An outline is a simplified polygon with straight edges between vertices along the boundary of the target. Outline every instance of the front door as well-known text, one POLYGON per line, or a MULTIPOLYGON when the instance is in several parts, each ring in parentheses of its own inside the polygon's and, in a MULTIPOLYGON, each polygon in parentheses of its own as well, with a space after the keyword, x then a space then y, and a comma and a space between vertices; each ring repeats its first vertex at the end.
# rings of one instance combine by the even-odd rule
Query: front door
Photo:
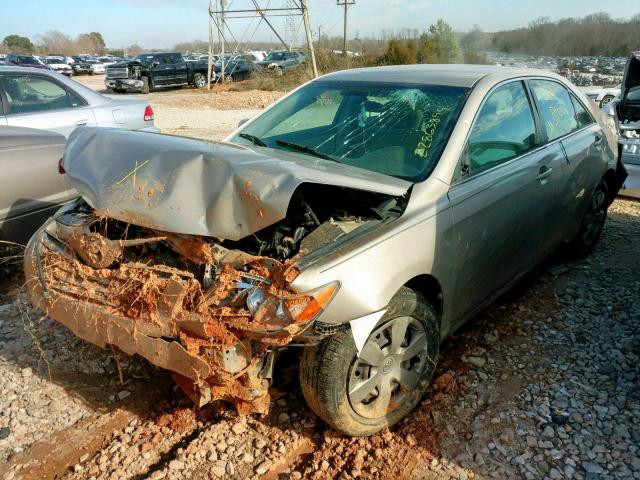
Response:
POLYGON ((530 99, 522 81, 513 81, 497 88, 489 94, 480 110, 469 135, 461 169, 461 179, 452 185, 449 194, 452 209, 453 227, 450 238, 455 256, 449 260, 455 264, 454 298, 460 299, 451 308, 455 326, 461 323, 470 315, 489 302, 516 277, 540 260, 544 251, 543 240, 549 211, 557 201, 558 185, 563 177, 562 169, 556 169, 552 163, 558 153, 540 147, 540 140, 530 99))
POLYGON ((161 86, 174 84, 175 69, 172 61, 169 55, 165 54, 156 54, 151 65, 152 81, 154 86, 161 86))

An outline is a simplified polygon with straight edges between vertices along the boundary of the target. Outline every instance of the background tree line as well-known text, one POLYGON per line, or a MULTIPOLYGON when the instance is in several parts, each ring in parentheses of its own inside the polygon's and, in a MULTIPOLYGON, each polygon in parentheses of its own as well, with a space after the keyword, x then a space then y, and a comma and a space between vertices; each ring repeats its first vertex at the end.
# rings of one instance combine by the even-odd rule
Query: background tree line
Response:
POLYGON ((0 52, 8 53, 10 52, 43 55, 53 54, 74 55, 83 53, 103 55, 107 53, 111 53, 117 55, 122 55, 124 50, 133 55, 141 52, 143 50, 138 45, 134 44, 126 49, 120 49, 112 50, 108 49, 101 33, 95 32, 83 33, 74 38, 60 31, 54 30, 37 36, 34 42, 28 37, 15 34, 9 35, 4 38, 0 47, 0 52))
POLYGON ((574 18, 566 18, 553 22, 546 16, 529 23, 528 27, 482 35, 480 39, 482 48, 499 52, 567 56, 627 56, 631 52, 640 49, 640 14, 621 20, 615 20, 605 13, 595 13, 578 19, 574 18))

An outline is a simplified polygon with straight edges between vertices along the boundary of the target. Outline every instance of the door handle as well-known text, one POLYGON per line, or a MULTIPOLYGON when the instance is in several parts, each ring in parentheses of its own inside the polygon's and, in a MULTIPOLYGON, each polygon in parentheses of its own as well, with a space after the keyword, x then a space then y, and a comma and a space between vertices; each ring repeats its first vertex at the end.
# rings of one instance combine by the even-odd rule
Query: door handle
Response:
POLYGON ((88 119, 83 119, 76 122, 76 125, 79 126, 87 125, 89 121, 88 119))
POLYGON ((539 173, 536 178, 537 181, 541 181, 541 182, 548 178, 552 174, 553 170, 553 168, 551 167, 544 166, 540 167, 539 173))

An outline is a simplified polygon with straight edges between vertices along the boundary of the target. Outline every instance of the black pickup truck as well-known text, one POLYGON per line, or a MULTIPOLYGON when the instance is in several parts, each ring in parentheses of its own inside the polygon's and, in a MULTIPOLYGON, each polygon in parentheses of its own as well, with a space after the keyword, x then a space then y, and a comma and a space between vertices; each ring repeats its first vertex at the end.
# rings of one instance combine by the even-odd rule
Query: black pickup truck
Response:
POLYGON ((111 65, 106 68, 105 85, 115 92, 121 93, 129 91, 136 91, 147 93, 154 88, 177 87, 191 85, 201 89, 207 87, 207 62, 186 62, 180 53, 174 52, 168 53, 142 53, 130 60, 111 65))

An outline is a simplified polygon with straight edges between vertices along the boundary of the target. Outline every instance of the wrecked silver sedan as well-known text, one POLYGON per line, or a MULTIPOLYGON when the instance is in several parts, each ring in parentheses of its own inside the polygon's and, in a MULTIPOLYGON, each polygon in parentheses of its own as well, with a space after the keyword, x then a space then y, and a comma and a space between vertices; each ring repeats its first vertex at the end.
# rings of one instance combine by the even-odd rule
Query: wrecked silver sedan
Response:
POLYGON ((81 338, 98 345, 111 345, 172 371, 176 381, 199 406, 214 400, 232 401, 241 412, 267 412, 276 352, 287 346, 303 346, 300 374, 301 386, 311 408, 335 429, 350 435, 367 435, 399 421, 418 404, 434 372, 442 340, 563 243, 570 243, 574 252, 586 255, 595 245, 605 222, 607 208, 625 176, 610 147, 616 136, 602 127, 582 93, 553 73, 472 66, 407 66, 337 72, 313 81, 292 92, 222 142, 207 142, 177 137, 85 128, 70 137, 63 162, 68 178, 82 197, 59 211, 28 243, 25 264, 31 299, 81 338))

